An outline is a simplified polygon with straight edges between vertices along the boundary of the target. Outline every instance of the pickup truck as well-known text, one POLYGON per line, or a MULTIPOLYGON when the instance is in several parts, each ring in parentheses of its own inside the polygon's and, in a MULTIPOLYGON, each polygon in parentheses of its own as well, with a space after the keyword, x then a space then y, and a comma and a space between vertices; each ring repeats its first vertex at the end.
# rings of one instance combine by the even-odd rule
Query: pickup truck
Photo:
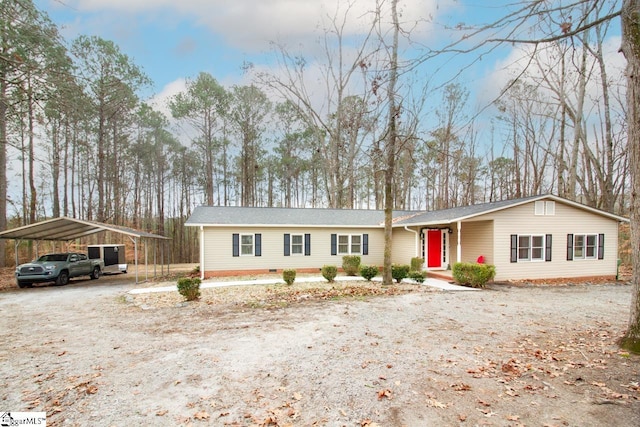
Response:
POLYGON ((56 285, 61 286, 68 284, 70 278, 82 276, 88 276, 93 280, 98 279, 102 273, 104 266, 104 261, 101 259, 88 259, 87 255, 80 253, 68 252, 70 253, 54 253, 41 256, 36 260, 16 267, 15 274, 17 284, 20 288, 29 287, 34 283, 55 282, 56 285))

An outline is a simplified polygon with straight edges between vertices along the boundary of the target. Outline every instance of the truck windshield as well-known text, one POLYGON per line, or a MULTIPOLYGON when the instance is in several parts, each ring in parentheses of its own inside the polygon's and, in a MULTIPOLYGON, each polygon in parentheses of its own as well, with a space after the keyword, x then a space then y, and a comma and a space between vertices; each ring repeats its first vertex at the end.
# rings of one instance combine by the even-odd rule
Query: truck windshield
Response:
POLYGON ((39 258, 38 257, 38 261, 44 262, 51 261, 66 261, 67 259, 67 254, 47 254, 49 255, 44 255, 39 258))

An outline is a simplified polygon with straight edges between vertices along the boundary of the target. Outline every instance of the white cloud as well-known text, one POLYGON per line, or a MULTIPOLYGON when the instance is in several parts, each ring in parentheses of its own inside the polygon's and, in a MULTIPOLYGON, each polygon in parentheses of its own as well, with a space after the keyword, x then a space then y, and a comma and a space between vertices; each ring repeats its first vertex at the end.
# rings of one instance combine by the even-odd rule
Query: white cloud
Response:
MULTIPOLYGON (((194 20, 200 25, 208 28, 211 32, 220 35, 229 45, 249 51, 260 51, 265 49, 270 41, 289 41, 298 43, 315 39, 318 29, 330 24, 335 16, 340 22, 349 8, 348 18, 344 21, 344 34, 348 36, 358 36, 368 29, 376 4, 375 0, 274 0, 107 0, 68 0, 67 5, 82 12, 100 12, 104 20, 110 11, 112 20, 126 20, 126 15, 150 16, 154 18, 161 16, 163 20, 194 20)), ((405 29, 413 29, 413 37, 423 39, 431 33, 431 20, 454 4, 456 0, 402 0, 398 6, 405 29)), ((382 1, 382 9, 389 7, 389 1, 382 1)), ((388 28, 388 21, 382 25, 388 28)))
POLYGON ((152 97, 148 102, 154 109, 163 113, 167 118, 171 118, 171 114, 168 103, 171 98, 181 92, 186 91, 186 81, 183 77, 179 79, 171 82, 164 86, 160 92, 152 97))

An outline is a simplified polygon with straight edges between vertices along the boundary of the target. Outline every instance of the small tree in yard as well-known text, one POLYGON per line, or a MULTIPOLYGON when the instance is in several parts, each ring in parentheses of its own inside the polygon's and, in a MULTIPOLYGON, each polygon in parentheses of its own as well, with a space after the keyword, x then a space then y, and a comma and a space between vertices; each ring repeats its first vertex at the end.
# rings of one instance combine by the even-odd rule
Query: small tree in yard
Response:
POLYGON ((369 266, 363 265, 361 266, 360 267, 360 274, 365 280, 369 281, 379 273, 379 268, 376 266, 369 266))
POLYGON ((394 264, 392 265, 391 274, 393 279, 398 283, 402 282, 401 281, 407 277, 410 271, 410 265, 406 264, 394 264))
POLYGON ((333 282, 335 278, 337 275, 337 267, 332 265, 324 265, 321 270, 322 276, 329 282, 333 282))
POLYGON ((349 276, 356 276, 358 273, 361 261, 360 256, 354 255, 347 255, 343 256, 343 262, 342 267, 345 273, 349 276))
POLYGON ((470 286, 476 288, 481 288, 485 286, 487 282, 494 279, 496 273, 495 266, 486 264, 468 263, 456 263, 453 265, 452 274, 454 279, 458 284, 470 286))
POLYGON ((283 271, 283 279, 287 285, 292 285, 294 282, 296 278, 296 270, 294 269, 286 269, 284 270, 283 271))
POLYGON ((201 282, 200 278, 183 277, 179 279, 177 284, 178 292, 188 301, 196 300, 201 296, 200 290, 200 286, 201 282))

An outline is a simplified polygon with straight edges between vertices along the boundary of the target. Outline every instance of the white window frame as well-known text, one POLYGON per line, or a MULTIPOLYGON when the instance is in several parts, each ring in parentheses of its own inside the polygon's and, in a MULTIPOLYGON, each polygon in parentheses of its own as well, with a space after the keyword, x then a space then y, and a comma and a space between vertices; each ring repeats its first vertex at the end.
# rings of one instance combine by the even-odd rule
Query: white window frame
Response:
POLYGON ((240 234, 239 239, 240 244, 239 253, 240 256, 254 256, 255 252, 255 235, 253 234, 240 234), (250 237, 251 239, 251 243, 245 243, 244 240, 245 237, 250 237), (245 253, 245 248, 249 247, 250 245, 251 253, 245 253))
POLYGON ((546 201, 545 204, 545 215, 550 216, 554 216, 555 214, 555 201, 546 201))
POLYGON ((291 256, 304 256, 305 250, 305 243, 304 234, 290 234, 290 240, 289 244, 290 248, 289 251, 291 256), (294 247, 298 247, 300 248, 300 252, 296 252, 294 251, 294 247), (294 243, 295 238, 300 238, 300 242, 298 243, 294 243))
POLYGON ((535 201, 534 215, 539 216, 555 216, 555 201, 535 201))
POLYGON ((362 253, 363 239, 362 234, 338 234, 336 238, 337 252, 338 255, 361 255, 362 253), (346 246, 348 251, 342 251, 340 246, 346 246), (353 240, 354 236, 360 239, 356 244, 353 240), (359 249, 356 251, 354 251, 354 245, 357 245, 359 249), (341 238, 346 238, 346 242, 341 242, 341 238))
POLYGON ((578 234, 574 234, 573 239, 573 260, 594 260, 598 259, 598 254, 599 238, 598 234, 594 233, 582 233, 578 234), (594 238, 593 245, 589 245, 588 242, 589 237, 594 238), (588 249, 591 247, 593 250, 593 254, 589 256, 588 253, 588 249), (580 246, 578 246, 578 240, 582 240, 580 246), (579 251, 582 255, 577 255, 579 251))
POLYGON ((517 262, 545 262, 545 256, 546 246, 545 241, 546 237, 545 234, 523 234, 517 236, 517 253, 518 255, 517 262), (528 243, 526 247, 521 245, 521 238, 528 238, 528 243), (541 241, 540 245, 534 246, 534 238, 539 238, 541 241), (540 250, 540 257, 533 257, 534 250, 540 250), (521 250, 525 249, 527 250, 527 257, 521 257, 521 250))

